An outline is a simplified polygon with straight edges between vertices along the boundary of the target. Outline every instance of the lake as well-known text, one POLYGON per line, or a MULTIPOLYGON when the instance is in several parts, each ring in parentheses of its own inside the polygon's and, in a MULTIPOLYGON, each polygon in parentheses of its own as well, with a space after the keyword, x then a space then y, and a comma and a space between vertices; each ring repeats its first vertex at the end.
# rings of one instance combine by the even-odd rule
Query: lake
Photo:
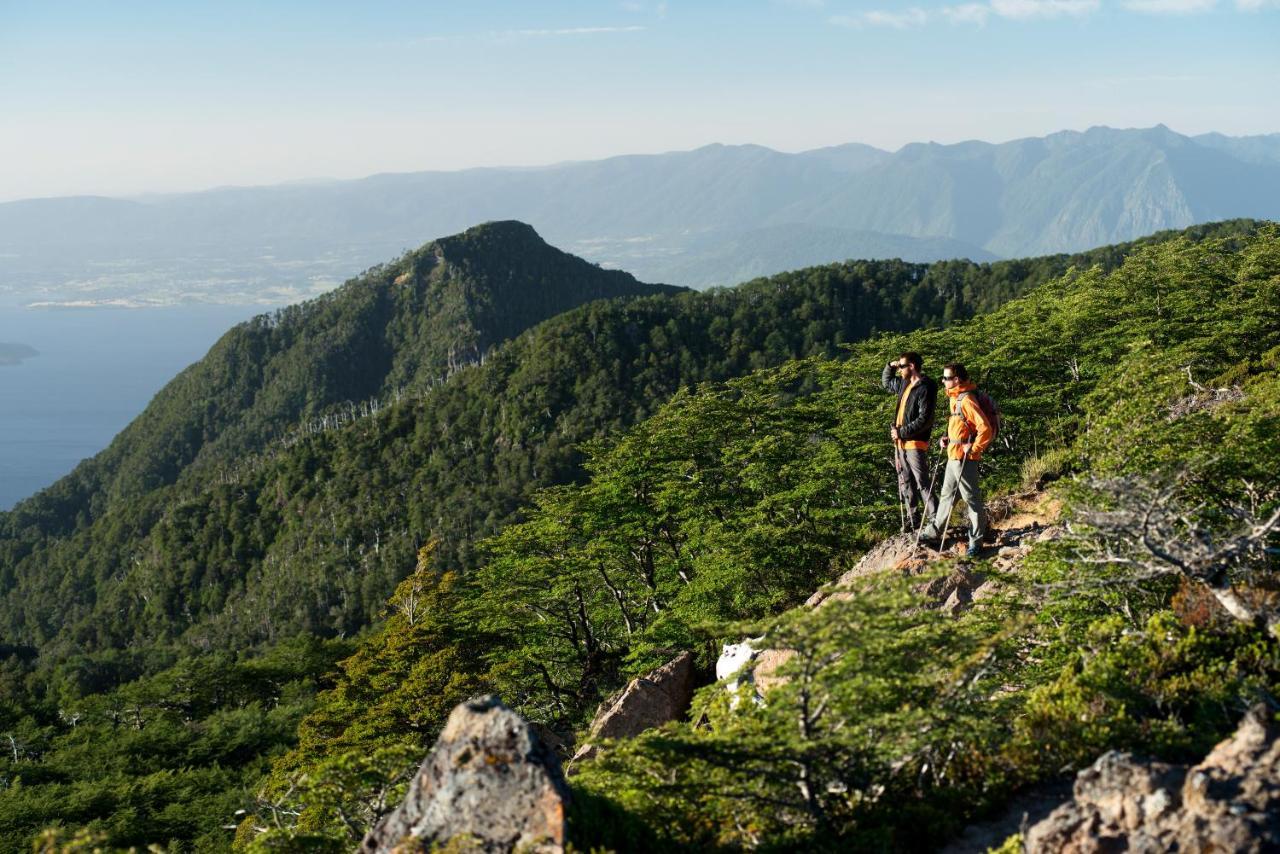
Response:
POLYGON ((104 449, 115 435, 145 408, 157 391, 186 366, 199 359, 228 328, 272 307, 211 305, 128 310, 107 308, 38 310, 0 305, 0 342, 30 345, 40 354, 15 364, 0 365, 0 510, 5 510, 71 471, 78 462, 104 449))

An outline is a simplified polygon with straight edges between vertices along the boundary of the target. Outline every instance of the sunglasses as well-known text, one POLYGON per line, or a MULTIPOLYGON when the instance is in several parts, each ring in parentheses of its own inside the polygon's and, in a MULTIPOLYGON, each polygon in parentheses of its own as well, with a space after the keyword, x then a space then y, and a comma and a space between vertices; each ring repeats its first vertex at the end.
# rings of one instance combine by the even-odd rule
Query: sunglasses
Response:
POLYGON ((951 375, 943 375, 942 378, 943 382, 957 380, 958 377, 951 375))

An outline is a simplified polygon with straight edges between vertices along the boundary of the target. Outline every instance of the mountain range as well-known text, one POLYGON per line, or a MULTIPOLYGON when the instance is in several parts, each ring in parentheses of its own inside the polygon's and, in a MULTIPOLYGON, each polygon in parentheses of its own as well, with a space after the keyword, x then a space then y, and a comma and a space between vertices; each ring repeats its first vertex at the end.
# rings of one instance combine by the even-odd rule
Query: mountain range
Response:
POLYGON ((1149 129, 1092 128, 1000 143, 910 144, 892 153, 856 143, 791 154, 753 145, 711 145, 696 150, 517 169, 496 168, 380 175, 354 180, 225 189, 124 199, 85 197, 18 201, 0 205, 0 268, 9 302, 32 303, 117 299, 129 304, 201 300, 289 302, 330 287, 346 273, 397 254, 432 235, 456 232, 480 221, 518 219, 529 223, 551 242, 606 267, 623 267, 643 279, 700 288, 848 258, 898 257, 912 262, 962 257, 977 261, 1075 251, 1133 239, 1155 231, 1235 217, 1280 218, 1280 134, 1248 137, 1187 136, 1160 125, 1149 129))

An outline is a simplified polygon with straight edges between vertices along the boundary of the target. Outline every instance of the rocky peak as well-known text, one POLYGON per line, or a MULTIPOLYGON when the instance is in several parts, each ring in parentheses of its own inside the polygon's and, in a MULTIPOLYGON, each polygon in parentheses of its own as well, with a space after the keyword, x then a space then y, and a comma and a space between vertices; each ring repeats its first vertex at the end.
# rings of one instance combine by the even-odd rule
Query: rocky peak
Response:
POLYGON ((1025 845, 1027 852, 1192 851, 1258 852, 1280 850, 1280 741, 1266 707, 1258 707, 1249 713, 1232 736, 1217 745, 1201 763, 1191 768, 1135 760, 1130 754, 1110 751, 1077 776, 1073 798, 1027 831, 1025 845))
POLYGON ((560 852, 566 843, 565 811, 570 796, 555 752, 541 742, 531 726, 495 696, 483 696, 461 704, 453 710, 442 733, 411 782, 405 801, 370 830, 359 850, 368 854, 415 851, 454 841, 462 850, 489 852, 560 852))

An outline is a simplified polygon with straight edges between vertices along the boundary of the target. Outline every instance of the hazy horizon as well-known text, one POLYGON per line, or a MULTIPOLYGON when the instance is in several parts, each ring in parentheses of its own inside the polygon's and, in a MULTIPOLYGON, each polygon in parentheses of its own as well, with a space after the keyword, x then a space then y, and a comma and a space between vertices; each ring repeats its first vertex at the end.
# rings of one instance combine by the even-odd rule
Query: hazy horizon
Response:
MULTIPOLYGON (((995 139, 970 138, 947 141, 932 139, 911 140, 892 148, 883 148, 857 139, 806 148, 784 149, 750 141, 729 143, 714 141, 690 147, 657 151, 622 151, 596 158, 568 159, 535 163, 491 163, 448 169, 425 168, 421 169, 385 170, 344 176, 318 175, 255 183, 230 183, 165 190, 149 189, 124 193, 73 193, 0 199, 0 204, 18 201, 82 197, 99 197, 133 200, 235 189, 248 189, 294 185, 308 185, 357 181, 384 175, 463 172, 474 170, 537 170, 617 158, 658 156, 684 153, 717 146, 730 147, 761 147, 784 154, 797 154, 845 146, 865 145, 892 154, 912 145, 935 145, 948 146, 974 143, 996 145, 1066 133, 1082 134, 1094 128, 1122 131, 1141 131, 1164 127, 1179 135, 1190 137, 1223 132, 1215 130, 1191 132, 1160 122, 1154 125, 1141 127, 1115 127, 1107 125, 1093 125, 1082 128, 1061 128, 1044 134, 995 139)), ((1280 136, 1280 129, 1250 134, 1222 134, 1236 138, 1258 138, 1280 136)))
POLYGON ((0 175, 0 201, 88 194, 121 197, 408 172, 530 166, 693 149, 713 142, 762 145, 787 153, 856 142, 891 151, 911 142, 995 141, 1042 136, 1070 128, 1168 126, 1184 134, 1260 135, 1280 130, 1279 2, 1275 0, 988 0, 901 5, 851 0, 776 0, 731 6, 708 2, 519 3, 494 0, 464 6, 374 2, 356 9, 334 3, 96 4, 84 0, 57 5, 17 2, 0 5, 0 113, 13 132, 0 135, 0 159, 20 166, 0 175))

